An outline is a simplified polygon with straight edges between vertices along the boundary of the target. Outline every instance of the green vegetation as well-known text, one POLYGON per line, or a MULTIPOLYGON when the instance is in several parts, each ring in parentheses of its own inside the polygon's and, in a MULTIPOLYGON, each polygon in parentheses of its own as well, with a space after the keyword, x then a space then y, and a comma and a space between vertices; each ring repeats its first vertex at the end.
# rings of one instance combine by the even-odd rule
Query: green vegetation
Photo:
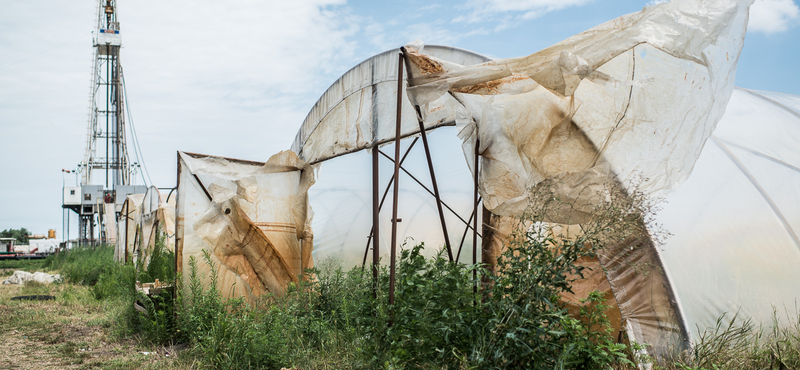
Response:
POLYGON ((6 229, 0 232, 0 237, 5 238, 16 238, 16 244, 24 245, 29 243, 28 237, 30 233, 26 228, 21 228, 19 229, 6 229))
POLYGON ((525 214, 505 253, 499 258, 497 274, 489 274, 481 267, 448 262, 440 253, 432 258, 423 257, 423 244, 403 249, 398 262, 395 304, 390 305, 387 299, 389 273, 385 268, 380 271, 374 299, 371 278, 358 268, 346 272, 330 263, 318 270, 308 272, 317 279, 290 286, 282 297, 268 296, 250 306, 240 299, 222 299, 217 284, 216 267, 208 253, 203 261, 190 260, 189 285, 178 301, 175 339, 193 343, 193 353, 200 362, 210 367, 227 369, 295 367, 300 368, 461 368, 598 369, 633 365, 628 349, 611 338, 609 321, 603 316, 605 306, 600 294, 591 294, 580 317, 571 317, 559 295, 570 290, 572 281, 581 277, 584 269, 576 261, 592 254, 605 243, 634 235, 642 221, 632 203, 602 208, 602 216, 587 222, 580 235, 568 236, 540 219, 562 205, 549 193, 525 214), (210 285, 204 288, 197 273, 197 263, 207 263, 211 268, 210 285), (626 221, 629 227, 611 227, 626 221), (625 235, 608 235, 611 231, 625 235))
POLYGON ((679 358, 671 360, 665 369, 694 370, 725 370, 730 369, 753 370, 760 369, 779 370, 800 369, 800 313, 787 313, 783 323, 779 322, 779 313, 773 310, 773 322, 767 327, 756 326, 748 319, 743 320, 734 315, 728 320, 724 315, 717 320, 716 326, 702 334, 693 349, 684 353, 679 358))
POLYGON ((0 260, 0 275, 11 275, 16 270, 20 270, 30 272, 41 271, 44 267, 46 260, 44 259, 8 259, 6 260, 0 260))
POLYGON ((141 351, 155 352, 158 347, 131 338, 119 332, 120 317, 129 302, 119 296, 97 299, 91 287, 67 282, 52 284, 29 282, 23 285, 2 285, 0 289, 0 311, 3 315, 0 325, 0 331, 3 335, 3 351, 0 355, 0 369, 43 369, 66 368, 97 369, 131 369, 142 368, 154 357, 142 355, 141 351), (55 296, 55 300, 39 301, 11 300, 12 296, 49 295, 55 296))
MULTIPOLYGON (((539 189, 500 258, 496 273, 488 273, 483 266, 449 263, 441 252, 433 257, 424 257, 424 245, 403 246, 398 260, 395 303, 388 304, 389 271, 382 267, 375 287, 370 273, 359 268, 344 270, 334 261, 323 261, 317 269, 307 271, 309 279, 290 285, 284 296, 265 295, 255 302, 222 298, 217 278, 218 267, 207 252, 201 262, 190 258, 187 285, 148 296, 136 291, 135 283, 158 280, 169 285, 183 281, 174 272, 175 255, 165 247, 162 235, 150 255, 125 265, 113 262, 113 247, 80 248, 48 258, 43 266, 61 273, 66 283, 52 286, 31 283, 20 289, 29 294, 55 294, 59 304, 76 311, 98 312, 85 320, 112 333, 118 342, 134 338, 138 346, 189 344, 177 361, 152 363, 151 368, 298 369, 636 369, 634 362, 652 362, 636 355, 643 346, 618 344, 610 334, 610 323, 604 315, 607 306, 600 292, 590 294, 577 316, 571 316, 560 297, 587 271, 578 261, 622 240, 634 245, 632 238, 645 237, 653 205, 640 194, 626 194, 618 189, 609 189, 603 198, 611 200, 593 209, 593 216, 582 221, 579 232, 541 221, 557 216, 566 217, 572 210, 545 188, 539 189), (209 278, 198 276, 198 263, 211 266, 209 278)), ((704 334, 693 349, 673 359, 651 364, 653 369, 674 370, 771 369, 800 369, 800 315, 763 329, 745 321, 720 319, 716 328, 704 334)), ((77 339, 61 339, 46 327, 58 323, 46 314, 0 296, 0 310, 14 310, 15 316, 0 328, 26 327, 38 341, 54 344, 63 361, 74 365, 91 360, 81 349, 98 343, 77 339)), ((141 358, 125 356, 107 361, 109 368, 143 367, 141 358)))

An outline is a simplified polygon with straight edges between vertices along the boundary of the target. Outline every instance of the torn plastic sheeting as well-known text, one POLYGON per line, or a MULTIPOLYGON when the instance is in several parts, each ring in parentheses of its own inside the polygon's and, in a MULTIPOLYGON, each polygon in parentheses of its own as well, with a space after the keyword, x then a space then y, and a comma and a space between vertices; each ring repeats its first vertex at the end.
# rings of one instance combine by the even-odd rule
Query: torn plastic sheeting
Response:
POLYGON ((264 292, 282 293, 290 281, 296 281, 306 268, 313 267, 310 253, 313 237, 310 225, 312 213, 308 204, 307 190, 314 182, 313 169, 289 150, 272 156, 267 163, 254 162, 184 153, 180 153, 177 219, 176 229, 178 240, 177 252, 181 271, 189 273, 189 258, 193 256, 202 276, 208 276, 208 267, 202 257, 203 250, 207 251, 218 268, 218 284, 225 296, 246 296, 249 300, 264 292), (231 290, 242 286, 237 292, 231 290))
POLYGON ((155 245, 156 234, 160 228, 165 234, 164 244, 169 249, 174 251, 175 239, 175 203, 174 198, 169 202, 165 201, 164 197, 155 186, 151 186, 145 194, 131 194, 127 196, 117 222, 118 232, 118 242, 115 251, 115 261, 124 262, 127 254, 135 259, 144 258, 146 263, 155 245))
POLYGON ((117 240, 118 233, 117 231, 118 227, 116 218, 115 207, 115 203, 103 203, 103 216, 105 225, 104 226, 107 240, 106 241, 107 243, 117 245, 117 240))
POLYGON ((659 358, 668 357, 688 348, 688 332, 673 290, 655 244, 650 240, 645 240, 635 245, 614 245, 600 251, 597 256, 615 296, 621 314, 624 319, 627 333, 632 340, 649 345, 648 352, 659 358))
MULTIPOLYGON (((463 150, 471 169, 475 141, 480 134, 482 162, 480 191, 491 211, 513 217, 525 208, 526 191, 547 178, 564 185, 560 194, 564 203, 578 202, 579 211, 590 210, 593 200, 586 188, 619 178, 629 184, 641 177, 649 179, 641 190, 653 193, 675 187, 688 176, 706 141, 721 116, 732 91, 737 58, 742 46, 749 2, 678 0, 646 8, 643 12, 621 17, 528 57, 509 59, 468 66, 429 55, 418 45, 407 45, 411 84, 406 94, 413 105, 420 105, 426 128, 444 122, 455 122, 464 141, 463 150)), ((626 320, 626 330, 634 341, 653 344, 653 354, 657 356, 684 346, 680 315, 665 273, 637 274, 631 262, 662 267, 657 248, 645 244, 638 254, 621 253, 605 256, 599 261, 609 269, 608 278, 626 320)), ((342 116, 323 132, 339 138, 350 124, 351 116, 342 116)), ((374 125, 394 125, 393 109, 390 116, 373 116, 374 125)), ((332 148, 322 158, 347 153, 358 145, 346 149, 332 148)), ((303 150, 311 153, 318 143, 300 140, 303 150)), ((575 221, 577 217, 557 214, 552 220, 569 219, 575 221)))
MULTIPOLYGON (((474 122, 463 126, 460 135, 465 141, 464 152, 471 167, 476 123, 480 137, 482 159, 480 190, 491 212, 506 215, 519 214, 524 209, 527 190, 543 179, 565 173, 595 172, 608 166, 610 173, 628 184, 644 177, 641 190, 652 193, 673 188, 687 177, 705 142, 723 113, 733 88, 736 64, 743 42, 750 0, 734 1, 677 0, 646 8, 642 11, 615 19, 530 56, 492 61, 480 65, 464 67, 426 55, 417 43, 408 45, 408 58, 412 63, 409 97, 422 107, 424 121, 428 122, 426 105, 451 94, 470 114, 474 122)), ((568 192, 563 197, 570 200, 576 197, 568 192)))
MULTIPOLYGON (((325 92, 309 113, 298 132, 291 149, 309 163, 315 163, 341 155, 370 147, 377 143, 385 143, 394 139, 395 130, 396 92, 399 48, 375 56, 361 63, 346 73, 325 92)), ((481 63, 490 59, 475 53, 456 48, 432 45, 427 47, 428 52, 440 58, 464 65, 481 63)), ((431 112, 426 112, 431 119, 437 116, 442 119, 428 122, 428 128, 455 122, 449 118, 457 113, 447 110, 457 106, 450 102, 431 105, 431 112)), ((403 99, 403 111, 411 113, 403 114, 401 130, 403 137, 418 133, 419 127, 414 113, 414 108, 407 99, 403 99)))
MULTIPOLYGON (((155 245, 159 228, 164 228, 164 224, 173 223, 162 217, 168 216, 170 212, 159 211, 159 209, 170 206, 164 200, 160 192, 155 186, 151 186, 145 194, 138 215, 138 220, 139 239, 132 250, 134 260, 143 259, 144 263, 148 263, 151 254, 155 245)), ((169 247, 169 241, 165 240, 166 247, 169 247)))
POLYGON ((208 244, 213 246, 214 256, 218 258, 225 267, 240 274, 246 281, 253 295, 259 295, 267 291, 280 294, 284 292, 289 283, 298 280, 293 274, 295 269, 291 268, 285 259, 277 252, 275 247, 269 240, 262 230, 256 227, 254 223, 239 206, 237 197, 233 196, 221 202, 213 204, 195 225, 195 232, 208 244))
POLYGON ((115 249, 115 262, 126 262, 126 254, 133 251, 140 218, 140 210, 144 194, 131 194, 127 196, 122 208, 118 222, 118 242, 115 249))
POLYGON ((167 248, 174 251, 175 241, 175 197, 170 198, 160 204, 157 210, 157 217, 164 233, 165 233, 165 244, 167 248))

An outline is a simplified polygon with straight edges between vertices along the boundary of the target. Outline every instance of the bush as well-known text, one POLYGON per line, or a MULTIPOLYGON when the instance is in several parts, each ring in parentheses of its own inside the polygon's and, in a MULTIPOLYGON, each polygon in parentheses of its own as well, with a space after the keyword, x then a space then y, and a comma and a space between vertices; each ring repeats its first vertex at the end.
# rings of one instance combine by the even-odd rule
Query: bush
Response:
POLYGON ((570 316, 560 296, 571 291, 572 281, 583 277, 584 267, 576 263, 580 258, 593 255, 606 244, 635 236, 644 223, 638 201, 612 188, 603 197, 616 203, 598 205, 598 216, 587 221, 578 236, 559 232, 559 226, 541 221, 555 208, 564 209, 557 198, 543 188, 520 223, 504 253, 498 259, 498 273, 490 274, 480 265, 468 265, 448 262, 441 253, 431 258, 423 257, 423 244, 402 248, 398 263, 394 305, 388 303, 389 273, 385 267, 381 269, 376 287, 377 297, 373 297, 370 278, 359 268, 344 273, 341 269, 313 270, 317 280, 291 285, 283 297, 268 296, 252 307, 239 300, 221 300, 216 283, 216 268, 207 252, 204 259, 212 269, 211 284, 204 290, 196 271, 196 261, 190 260, 191 268, 186 306, 180 308, 182 338, 193 342, 200 358, 213 368, 291 367, 312 368, 461 368, 595 369, 630 365, 625 345, 616 344, 609 334, 610 325, 604 315, 606 307, 599 292, 591 294, 577 318, 570 316), (484 288, 476 294, 478 285, 484 288))

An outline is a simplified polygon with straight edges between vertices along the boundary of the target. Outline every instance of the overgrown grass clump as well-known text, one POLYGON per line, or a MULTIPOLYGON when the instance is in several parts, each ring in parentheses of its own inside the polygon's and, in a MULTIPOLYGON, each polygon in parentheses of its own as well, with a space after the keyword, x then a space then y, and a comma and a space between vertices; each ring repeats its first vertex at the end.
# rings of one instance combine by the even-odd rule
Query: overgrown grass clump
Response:
POLYGON ((134 268, 131 264, 125 265, 119 264, 113 260, 114 250, 114 245, 102 245, 97 247, 80 247, 48 257, 45 261, 43 267, 52 270, 58 270, 65 281, 76 284, 89 286, 97 299, 101 299, 122 296, 129 296, 134 293, 135 273, 134 268))

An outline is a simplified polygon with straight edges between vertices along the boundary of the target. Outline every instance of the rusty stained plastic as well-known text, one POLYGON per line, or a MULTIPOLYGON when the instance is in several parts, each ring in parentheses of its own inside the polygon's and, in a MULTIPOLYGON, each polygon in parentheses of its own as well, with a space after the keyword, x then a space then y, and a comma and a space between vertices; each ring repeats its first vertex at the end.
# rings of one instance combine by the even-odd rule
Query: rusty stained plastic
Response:
MULTIPOLYGON (((674 188, 687 178, 705 142, 721 117, 732 92, 736 63, 743 44, 750 0, 734 1, 679 0, 648 7, 641 12, 615 19, 529 56, 489 61, 479 65, 463 66, 427 55, 420 41, 406 46, 411 64, 408 94, 412 102, 421 106, 424 120, 430 125, 443 120, 457 122, 467 159, 474 150, 472 124, 480 127, 481 155, 485 164, 481 170, 481 193, 489 210, 502 215, 520 214, 526 205, 528 190, 544 179, 559 175, 572 177, 573 182, 585 178, 617 178, 627 184, 645 179, 640 190, 657 193, 674 188), (449 117, 440 117, 443 111, 455 112, 449 117)), ((580 197, 565 187, 565 198, 572 199, 580 197)))
POLYGON ((210 268, 203 258, 203 250, 207 251, 217 268, 219 289, 225 297, 242 296, 252 301, 257 296, 267 292, 282 294, 290 282, 297 282, 307 268, 312 268, 313 235, 310 224, 312 213, 308 203, 307 190, 314 182, 313 169, 290 151, 283 151, 271 157, 268 162, 262 163, 179 152, 178 221, 177 266, 187 277, 190 271, 189 260, 193 257, 197 263, 197 269, 205 284, 209 284, 210 268))
MULTIPOLYGON (((531 55, 464 66, 426 55, 421 41, 405 45, 410 66, 408 97, 421 108, 423 119, 429 126, 441 121, 454 121, 459 129, 463 153, 473 173, 475 165, 471 155, 476 149, 481 155, 479 191, 490 214, 486 228, 492 230, 492 239, 484 241, 484 255, 490 263, 500 251, 513 218, 525 212, 531 192, 545 180, 555 185, 557 195, 567 207, 547 215, 545 221, 557 223, 581 223, 601 198, 604 185, 619 182, 630 189, 660 195, 680 185, 689 175, 703 147, 722 115, 733 91, 736 65, 744 40, 750 0, 724 1, 677 0, 645 8, 642 12, 620 17, 531 55), (442 117, 442 112, 454 112, 448 117, 442 117)), ((574 303, 599 286, 613 294, 621 319, 615 329, 624 329, 632 340, 649 344, 650 353, 660 358, 688 346, 689 334, 655 246, 648 242, 630 249, 615 245, 599 254, 597 260, 582 263, 604 267, 605 273, 576 283, 574 303), (654 266, 652 273, 640 273, 632 265, 654 266)))

